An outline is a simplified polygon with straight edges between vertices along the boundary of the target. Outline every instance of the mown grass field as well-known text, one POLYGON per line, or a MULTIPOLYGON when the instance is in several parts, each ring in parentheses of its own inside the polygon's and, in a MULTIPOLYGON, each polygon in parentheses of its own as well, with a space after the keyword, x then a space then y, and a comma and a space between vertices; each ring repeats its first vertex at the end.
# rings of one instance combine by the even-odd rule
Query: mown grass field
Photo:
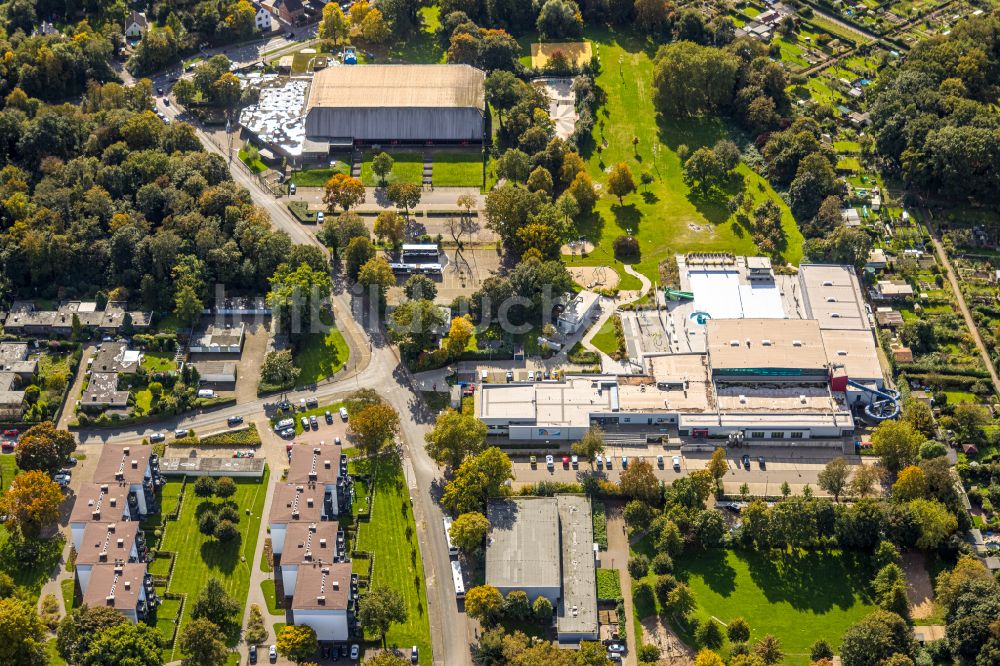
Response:
MULTIPOLYGON (((785 654, 784 664, 806 665, 810 663, 809 649, 817 639, 827 640, 836 654, 845 630, 876 608, 869 597, 869 586, 873 571, 867 558, 851 552, 831 551, 759 552, 724 549, 711 550, 687 553, 675 561, 675 575, 690 586, 697 603, 693 617, 703 622, 713 618, 727 624, 732 618, 743 617, 751 627, 751 644, 766 634, 776 635, 785 654)), ((654 554, 648 538, 636 544, 634 551, 654 554)), ((662 609, 636 609, 637 620, 662 609)), ((694 640, 682 630, 681 635, 688 643, 694 640)), ((655 582, 655 576, 650 573, 644 580, 655 582)), ((728 654, 728 643, 722 651, 728 654)))
MULTIPOLYGON (((354 462, 359 473, 373 469, 375 488, 371 521, 359 524, 357 549, 374 553, 374 585, 385 585, 399 592, 404 598, 408 612, 408 622, 391 626, 387 636, 387 645, 403 648, 418 645, 420 664, 430 664, 433 660, 430 638, 424 574, 409 496, 399 459, 390 454, 377 461, 359 460, 354 462)), ((363 572, 367 573, 367 560, 355 560, 355 566, 363 565, 363 572)), ((447 581, 438 584, 451 584, 447 581)))
MULTIPOLYGON (((387 185, 398 182, 417 184, 422 183, 423 165, 423 156, 420 151, 412 150, 392 150, 388 152, 394 161, 391 171, 386 177, 384 184, 387 185)), ((361 169, 361 180, 366 187, 375 187, 383 185, 382 179, 372 171, 372 159, 379 151, 368 151, 364 153, 361 169)))
POLYGON ((349 348, 341 332, 337 328, 332 328, 326 333, 314 333, 309 335, 306 341, 295 355, 294 362, 299 371, 297 385, 311 384, 331 376, 340 370, 346 363, 349 357, 349 348))
MULTIPOLYGON (((759 254, 747 230, 737 224, 726 202, 742 188, 757 202, 770 198, 781 207, 786 240, 781 252, 783 260, 796 265, 801 260, 803 238, 786 205, 765 180, 741 162, 728 186, 708 196, 697 195, 684 183, 682 164, 677 152, 682 144, 691 151, 729 137, 728 129, 717 116, 683 119, 658 119, 653 103, 653 46, 628 34, 589 29, 586 36, 592 40, 604 66, 596 81, 607 97, 607 103, 600 109, 590 144, 582 147, 591 177, 606 190, 608 170, 619 161, 628 164, 639 189, 620 204, 614 196, 602 196, 592 217, 578 221, 577 232, 596 243, 595 250, 586 257, 566 257, 566 264, 617 266, 611 245, 616 237, 630 231, 639 239, 641 256, 634 267, 651 279, 658 280, 658 263, 674 254, 688 252, 729 252, 747 255, 759 254), (640 184, 641 173, 647 173, 654 179, 647 187, 640 184), (640 140, 633 149, 633 136, 640 140)), ((639 282, 617 269, 624 279, 619 289, 637 288, 639 282)))
POLYGON ((440 151, 433 153, 433 159, 432 182, 435 187, 481 187, 483 183, 483 173, 482 154, 477 150, 440 151))
MULTIPOLYGON (((162 550, 176 552, 176 560, 168 587, 169 592, 188 595, 181 621, 181 630, 190 618, 190 611, 197 596, 210 578, 218 578, 229 595, 242 605, 246 603, 249 587, 251 565, 256 546, 270 471, 265 467, 265 474, 260 481, 252 479, 236 479, 237 492, 227 500, 216 497, 205 498, 196 496, 193 481, 185 487, 178 521, 165 522, 162 550), (206 505, 219 503, 232 500, 237 506, 241 519, 238 525, 242 537, 227 544, 201 533, 198 528, 198 517, 206 505)), ((162 510, 166 513, 174 508, 181 483, 172 481, 163 486, 162 510)), ((239 636, 227 636, 227 644, 234 645, 239 636)), ((175 648, 169 660, 181 657, 179 649, 175 648)))

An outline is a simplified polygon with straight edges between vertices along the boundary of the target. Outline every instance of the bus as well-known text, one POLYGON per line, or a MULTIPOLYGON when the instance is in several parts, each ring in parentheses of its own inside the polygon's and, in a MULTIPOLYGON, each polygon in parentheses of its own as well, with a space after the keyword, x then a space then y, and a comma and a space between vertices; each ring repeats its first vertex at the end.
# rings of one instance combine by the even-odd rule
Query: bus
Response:
POLYGON ((463 576, 460 562, 456 560, 451 561, 454 582, 456 593, 456 599, 463 599, 465 595, 463 576))
POLYGON ((450 530, 452 523, 452 519, 446 515, 443 519, 444 529, 449 555, 455 558, 458 554, 458 550, 453 543, 450 536, 450 530))
POLYGON ((403 263, 414 263, 418 264, 429 263, 435 263, 439 261, 439 247, 435 244, 403 244, 401 258, 403 263))

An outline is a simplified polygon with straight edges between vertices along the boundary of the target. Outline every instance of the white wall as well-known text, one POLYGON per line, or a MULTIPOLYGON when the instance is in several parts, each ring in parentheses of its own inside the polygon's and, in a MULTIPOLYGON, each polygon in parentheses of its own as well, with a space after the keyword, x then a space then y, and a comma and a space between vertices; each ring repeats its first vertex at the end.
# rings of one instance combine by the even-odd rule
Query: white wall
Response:
POLYGON ((272 553, 280 555, 282 552, 285 538, 286 526, 285 524, 270 524, 270 530, 272 546, 272 553))
POLYGON ((294 624, 310 626, 316 633, 319 641, 344 641, 348 639, 347 610, 320 610, 316 609, 304 610, 297 610, 293 609, 292 614, 294 624))
POLYGON ((297 577, 298 564, 286 565, 283 564, 280 566, 285 596, 290 597, 294 595, 295 586, 297 577))
MULTIPOLYGON (((557 585, 553 587, 497 587, 505 597, 512 591, 517 590, 524 591, 532 603, 540 596, 544 596, 552 602, 553 606, 557 606, 561 593, 561 587, 557 585)), ((491 582, 487 581, 488 585, 491 582)))
POLYGON ((80 583, 81 595, 85 594, 88 585, 92 567, 89 563, 85 565, 76 565, 75 570, 80 583))

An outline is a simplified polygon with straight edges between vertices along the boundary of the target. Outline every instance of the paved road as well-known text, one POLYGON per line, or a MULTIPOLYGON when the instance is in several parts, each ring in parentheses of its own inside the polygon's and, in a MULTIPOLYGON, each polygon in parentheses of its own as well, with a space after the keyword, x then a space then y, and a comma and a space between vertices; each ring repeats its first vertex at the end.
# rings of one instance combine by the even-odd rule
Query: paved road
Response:
MULTIPOLYGON (((988 352, 965 300, 952 265, 940 240, 938 231, 930 225, 931 231, 931 239, 940 262, 949 281, 957 303, 983 360, 989 372, 996 392, 1000 393, 1000 377, 988 352)), ((929 212, 925 211, 929 220, 929 212)))
MULTIPOLYGON (((356 364, 354 370, 335 380, 319 384, 315 389, 289 392, 284 395, 293 402, 302 397, 315 396, 322 402, 330 402, 360 388, 375 388, 400 414, 405 466, 413 472, 416 488, 412 490, 418 537, 427 579, 428 608, 435 664, 471 664, 468 628, 465 616, 457 608, 451 586, 451 569, 443 529, 438 529, 442 514, 430 492, 440 477, 440 471, 424 450, 423 437, 432 422, 419 396, 411 390, 413 378, 401 363, 395 350, 383 343, 378 332, 370 332, 375 344, 355 319, 349 295, 341 291, 333 294, 332 301, 339 328, 344 334, 356 364)), ((227 417, 237 415, 253 421, 270 405, 278 401, 278 397, 256 399, 225 408, 159 422, 156 427, 136 426, 118 429, 83 430, 79 436, 84 442, 134 441, 157 431, 174 429, 178 426, 204 432, 225 429, 227 417)), ((288 233, 294 243, 314 245, 328 252, 315 236, 300 225, 281 202, 274 199, 245 168, 196 124, 192 123, 206 150, 220 155, 229 161, 234 180, 249 191, 254 202, 266 211, 275 227, 288 233)), ((166 106, 158 99, 158 107, 175 120, 185 112, 174 104, 166 106)))

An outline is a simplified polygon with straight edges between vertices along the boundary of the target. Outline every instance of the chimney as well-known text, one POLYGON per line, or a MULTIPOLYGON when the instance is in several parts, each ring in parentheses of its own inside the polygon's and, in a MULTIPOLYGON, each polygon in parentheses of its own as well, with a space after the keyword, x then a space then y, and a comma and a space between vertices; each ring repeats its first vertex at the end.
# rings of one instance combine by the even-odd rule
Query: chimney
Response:
POLYGON ((304 554, 304 561, 307 562, 311 562, 312 560, 312 555, 311 551, 306 551, 304 554))
POLYGON ((325 538, 321 538, 319 543, 321 548, 326 548, 326 540, 325 538))
POLYGON ((332 586, 333 590, 339 590, 339 581, 337 580, 333 580, 332 582, 332 586))
POLYGON ((300 514, 297 508, 293 510, 291 516, 294 519, 298 519, 300 515, 300 514))
POLYGON ((124 539, 122 538, 118 538, 116 544, 118 548, 123 548, 124 546, 124 539))
POLYGON ((312 508, 314 506, 314 502, 313 498, 309 497, 311 498, 307 498, 307 506, 308 508, 312 508))
POLYGON ((324 467, 327 469, 331 469, 331 461, 329 460, 324 460, 324 467))
POLYGON ((109 500, 110 505, 112 508, 116 507, 117 502, 117 498, 113 497, 112 496, 109 500))
POLYGON ((128 455, 130 454, 130 447, 124 447, 123 450, 123 454, 127 456, 128 455))
POLYGON ((321 453, 321 449, 319 447, 315 447, 313 450, 313 453, 318 455, 319 454, 321 453))
POLYGON ((114 533, 116 529, 116 523, 109 523, 108 528, 108 532, 110 533, 114 533))
POLYGON ((92 512, 92 519, 95 520, 99 520, 101 516, 101 512, 100 509, 97 509, 92 512))
POLYGON ((131 460, 131 467, 134 469, 138 469, 138 462, 136 459, 132 459, 134 460, 131 460))
POLYGON ((125 582, 124 580, 124 586, 126 591, 130 590, 131 586, 131 581, 126 580, 125 582))
POLYGON ((317 603, 320 605, 325 605, 325 596, 323 595, 318 595, 317 598, 317 603))
POLYGON ((99 561, 102 562, 106 562, 108 557, 106 551, 102 551, 99 555, 99 561))
POLYGON ((100 492, 102 493, 106 493, 110 490, 107 484, 102 484, 100 487, 100 492))
POLYGON ((113 607, 115 602, 115 596, 113 594, 106 596, 106 605, 111 606, 113 607))

